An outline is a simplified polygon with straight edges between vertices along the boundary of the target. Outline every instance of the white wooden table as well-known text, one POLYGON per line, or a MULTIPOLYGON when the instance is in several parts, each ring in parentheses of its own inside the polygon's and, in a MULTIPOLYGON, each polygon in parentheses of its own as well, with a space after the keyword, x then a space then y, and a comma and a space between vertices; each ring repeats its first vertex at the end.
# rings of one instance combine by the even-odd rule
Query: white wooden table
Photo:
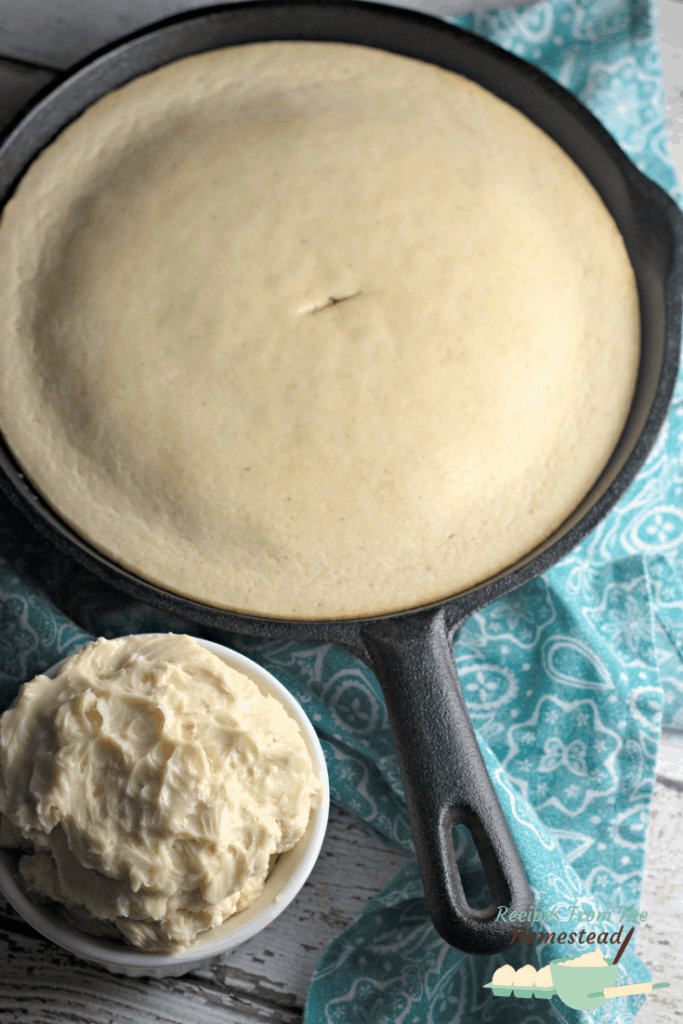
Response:
MULTIPOLYGON (((36 935, 0 897, 0 1021, 4 1024, 58 1024, 82 1020, 88 1024, 234 1024, 294 1024, 301 1021, 307 988, 316 964, 327 943, 355 918, 367 901, 386 884, 406 859, 348 814, 334 807, 319 862, 299 896, 271 927, 211 969, 179 979, 139 980, 117 977, 76 960, 36 935)), ((203 6, 206 0, 0 0, 0 128, 7 124, 36 91, 52 80, 54 75, 101 46, 144 25, 186 9, 203 6)), ((652 969, 654 980, 669 980, 671 988, 649 997, 638 1018, 639 1024, 672 1024, 683 1021, 683 817, 683 738, 673 734, 663 737, 652 809, 642 903, 649 919, 638 929, 636 949, 652 969)), ((659 0, 662 49, 672 145, 683 182, 683 1, 659 0)), ((472 0, 433 1, 409 4, 432 13, 462 13, 473 8, 472 0)), ((480 6, 490 9, 495 4, 490 0, 480 6)))

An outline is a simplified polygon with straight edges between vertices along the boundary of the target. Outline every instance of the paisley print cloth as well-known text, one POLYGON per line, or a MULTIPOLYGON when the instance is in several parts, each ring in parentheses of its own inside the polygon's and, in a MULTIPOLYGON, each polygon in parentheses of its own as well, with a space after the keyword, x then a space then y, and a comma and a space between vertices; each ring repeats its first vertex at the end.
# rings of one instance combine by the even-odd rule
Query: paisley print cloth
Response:
MULTIPOLYGON (((455 650, 463 688, 486 762, 521 855, 538 907, 549 920, 610 913, 609 934, 619 930, 623 907, 639 904, 648 817, 661 724, 683 731, 683 383, 679 382, 671 412, 655 449, 630 490, 594 533, 550 572, 467 620, 456 637, 455 650)), ((54 550, 0 497, 0 710, 8 706, 20 684, 93 637, 149 631, 188 631, 237 647, 273 672, 302 702, 319 732, 328 762, 333 797, 405 852, 413 849, 391 734, 377 680, 349 652, 335 645, 264 641, 207 630, 127 599, 54 550)), ((483 986, 502 963, 543 965, 577 947, 514 944, 506 955, 471 958, 449 947, 437 936, 426 913, 419 876, 413 859, 328 948, 313 977, 306 1007, 308 1024, 433 1024, 566 1021, 626 1022, 633 1019, 645 996, 613 1000, 589 1014, 568 1009, 560 1000, 495 999, 483 986)), ((530 7, 455 21, 538 65, 580 97, 645 173, 681 202, 668 149, 654 8, 645 0, 547 0, 530 7)), ((471 903, 484 905, 483 878, 467 834, 456 837, 459 865, 471 903)), ((633 941, 621 962, 619 984, 649 980, 649 972, 635 955, 633 941)))

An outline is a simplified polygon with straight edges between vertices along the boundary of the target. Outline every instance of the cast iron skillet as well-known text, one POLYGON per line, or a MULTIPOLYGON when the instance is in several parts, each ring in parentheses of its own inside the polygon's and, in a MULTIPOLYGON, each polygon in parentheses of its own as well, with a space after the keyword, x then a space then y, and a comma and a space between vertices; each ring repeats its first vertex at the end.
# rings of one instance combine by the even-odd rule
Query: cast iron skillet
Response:
POLYGON ((287 621, 237 614, 186 599, 140 579, 94 549, 66 525, 34 491, 4 444, 0 453, 0 485, 30 520, 60 548, 133 597, 208 626, 265 637, 326 641, 343 643, 372 667, 382 687, 394 736, 428 908, 436 929, 447 942, 471 954, 494 954, 510 944, 514 924, 496 918, 501 905, 518 912, 532 908, 532 897, 516 848, 482 759, 458 681, 452 649, 452 635, 467 616, 548 569, 589 533, 625 491, 649 452, 665 416, 677 372, 683 280, 683 217, 671 199, 634 167, 603 128, 568 92, 530 65, 477 37, 420 13, 367 3, 262 0, 186 13, 144 30, 94 55, 39 98, 9 134, 0 152, 0 202, 5 202, 30 162, 57 133, 94 101, 133 78, 176 59, 217 47, 267 40, 308 39, 368 45, 423 60, 462 73, 519 109, 562 146, 595 186, 622 232, 637 278, 642 320, 642 354, 634 400, 625 430, 603 474, 582 503, 553 535, 513 566, 483 584, 437 604, 409 609, 395 615, 350 621, 287 621), (474 839, 493 898, 486 910, 475 910, 467 903, 454 856, 452 826, 467 825, 474 839))

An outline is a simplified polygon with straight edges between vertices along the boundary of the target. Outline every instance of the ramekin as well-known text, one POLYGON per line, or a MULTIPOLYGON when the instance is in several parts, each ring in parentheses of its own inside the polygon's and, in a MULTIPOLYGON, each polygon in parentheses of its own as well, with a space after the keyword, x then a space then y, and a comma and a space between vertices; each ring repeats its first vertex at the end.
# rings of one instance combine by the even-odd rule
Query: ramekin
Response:
MULTIPOLYGON (((196 637, 199 644, 251 679, 263 693, 276 697, 298 723, 324 790, 321 806, 312 812, 307 831, 293 849, 280 856, 260 896, 245 910, 199 936, 188 950, 172 955, 144 952, 117 940, 91 936, 77 929, 63 917, 58 905, 44 906, 34 903, 24 892, 18 870, 19 851, 0 849, 0 891, 25 921, 43 936, 81 959, 94 963, 113 973, 130 976, 177 977, 205 966, 255 936, 277 918, 298 894, 314 867, 322 845, 329 814, 329 780, 322 748, 313 727, 301 705, 270 673, 248 658, 219 644, 196 637)), ((66 658, 43 673, 52 678, 66 658)))

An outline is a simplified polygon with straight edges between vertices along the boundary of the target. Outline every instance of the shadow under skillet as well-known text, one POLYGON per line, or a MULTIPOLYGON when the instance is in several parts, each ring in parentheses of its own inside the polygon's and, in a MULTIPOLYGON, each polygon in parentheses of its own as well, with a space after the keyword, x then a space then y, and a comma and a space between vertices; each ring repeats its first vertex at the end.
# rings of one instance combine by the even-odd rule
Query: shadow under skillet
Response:
MULTIPOLYGON (((57 548, 35 528, 4 494, 0 492, 0 558, 31 586, 35 587, 62 613, 78 627, 96 636, 114 637, 136 632, 189 632, 211 639, 214 632, 188 620, 156 609, 127 595, 109 584, 57 548)), ((13 627, 12 609, 4 609, 0 600, 0 632, 13 627)))

